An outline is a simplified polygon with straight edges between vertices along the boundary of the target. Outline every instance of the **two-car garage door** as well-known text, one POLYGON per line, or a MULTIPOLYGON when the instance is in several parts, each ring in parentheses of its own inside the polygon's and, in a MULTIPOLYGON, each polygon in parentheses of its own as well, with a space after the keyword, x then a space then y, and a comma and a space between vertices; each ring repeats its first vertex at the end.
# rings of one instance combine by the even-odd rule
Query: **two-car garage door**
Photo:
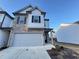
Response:
POLYGON ((24 47, 27 46, 36 46, 43 45, 43 41, 44 37, 43 39, 43 34, 39 34, 35 33, 37 34, 31 33, 32 34, 27 33, 29 34, 15 34, 12 46, 24 47))

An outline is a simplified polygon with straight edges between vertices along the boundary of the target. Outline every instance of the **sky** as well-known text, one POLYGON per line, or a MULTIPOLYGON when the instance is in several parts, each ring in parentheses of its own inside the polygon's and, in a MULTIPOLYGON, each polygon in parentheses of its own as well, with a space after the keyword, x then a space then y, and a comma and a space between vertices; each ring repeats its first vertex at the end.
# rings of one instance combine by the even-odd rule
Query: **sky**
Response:
POLYGON ((16 11, 24 7, 29 5, 36 6, 45 11, 46 13, 46 19, 47 17, 50 21, 49 22, 49 26, 55 30, 56 31, 57 31, 61 23, 72 23, 76 21, 79 21, 79 0, 0 0, 0 8, 4 9, 6 11, 11 15, 12 15, 12 12, 16 11))

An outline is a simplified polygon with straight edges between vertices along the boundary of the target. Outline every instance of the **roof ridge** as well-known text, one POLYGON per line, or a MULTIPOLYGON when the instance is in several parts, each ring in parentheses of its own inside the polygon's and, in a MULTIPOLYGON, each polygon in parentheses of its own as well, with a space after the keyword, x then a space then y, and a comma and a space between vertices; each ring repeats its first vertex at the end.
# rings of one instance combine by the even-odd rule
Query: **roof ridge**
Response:
POLYGON ((27 5, 29 6, 26 6, 22 8, 17 11, 13 12, 13 14, 21 11, 28 8, 28 7, 32 7, 33 9, 33 6, 31 5, 27 5))

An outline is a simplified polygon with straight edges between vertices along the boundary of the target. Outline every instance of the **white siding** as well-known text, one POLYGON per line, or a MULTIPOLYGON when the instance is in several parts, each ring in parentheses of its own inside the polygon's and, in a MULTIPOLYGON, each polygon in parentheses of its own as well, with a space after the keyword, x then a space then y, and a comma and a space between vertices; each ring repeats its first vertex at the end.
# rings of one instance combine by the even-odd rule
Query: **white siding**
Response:
POLYGON ((6 15, 2 26, 3 27, 12 27, 12 24, 13 20, 12 20, 7 16, 6 15))
POLYGON ((27 20, 28 23, 27 26, 33 28, 44 28, 44 19, 43 15, 41 15, 41 12, 37 10, 32 11, 32 14, 29 14, 27 20), (41 16, 40 19, 41 17, 41 23, 32 23, 32 16, 41 16))
POLYGON ((60 28, 57 33, 57 37, 58 41, 63 42, 72 43, 79 44, 79 24, 71 24, 71 25, 64 27, 60 27, 60 28))
POLYGON ((4 14, 0 14, 0 21, 1 23, 4 17, 4 14))
POLYGON ((32 15, 41 15, 41 12, 39 10, 35 9, 36 10, 32 11, 32 15))
POLYGON ((4 30, 0 30, 0 48, 4 46, 7 42, 9 37, 9 32, 4 30))
POLYGON ((31 33, 27 34, 15 34, 15 37, 13 38, 15 38, 13 42, 13 46, 15 46, 16 48, 16 46, 20 47, 29 46, 39 46, 43 45, 43 34, 38 34, 31 33))

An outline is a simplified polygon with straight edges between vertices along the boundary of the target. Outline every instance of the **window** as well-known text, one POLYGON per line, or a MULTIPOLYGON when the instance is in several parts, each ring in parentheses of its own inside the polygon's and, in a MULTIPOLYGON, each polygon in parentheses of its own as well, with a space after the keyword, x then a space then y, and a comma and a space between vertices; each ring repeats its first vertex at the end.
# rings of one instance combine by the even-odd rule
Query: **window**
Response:
POLYGON ((19 16, 17 20, 17 24, 25 24, 26 22, 26 17, 24 16, 19 16))
POLYGON ((44 25, 45 27, 49 27, 49 21, 44 21, 44 25))
POLYGON ((32 23, 40 23, 41 21, 40 16, 32 16, 32 23))

